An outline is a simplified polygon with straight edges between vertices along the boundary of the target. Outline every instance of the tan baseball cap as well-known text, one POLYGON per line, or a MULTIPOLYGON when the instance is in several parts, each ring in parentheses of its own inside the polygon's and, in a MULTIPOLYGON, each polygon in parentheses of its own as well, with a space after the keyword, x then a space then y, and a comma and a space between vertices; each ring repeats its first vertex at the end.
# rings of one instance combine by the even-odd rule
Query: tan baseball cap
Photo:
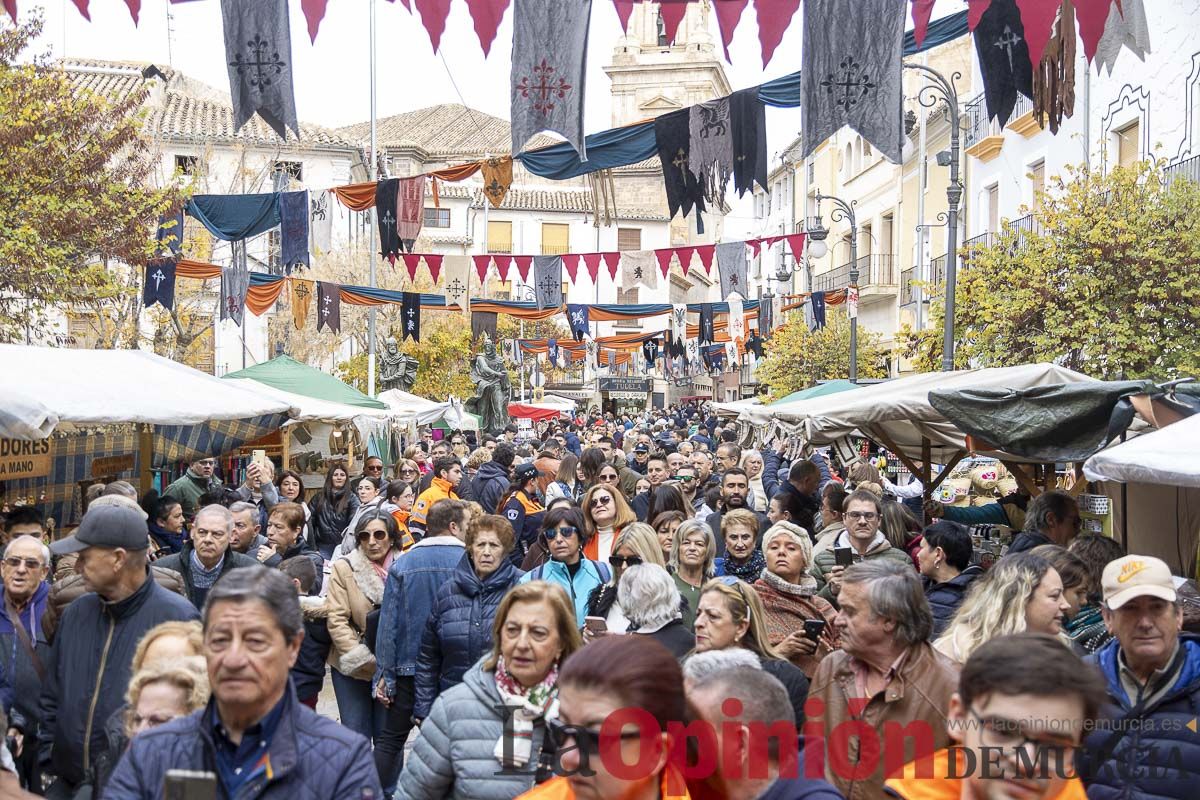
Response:
POLYGON ((1150 596, 1173 602, 1178 599, 1171 571, 1167 564, 1158 558, 1138 555, 1129 555, 1113 561, 1106 565, 1102 576, 1103 600, 1110 609, 1117 609, 1129 601, 1140 596, 1150 596))

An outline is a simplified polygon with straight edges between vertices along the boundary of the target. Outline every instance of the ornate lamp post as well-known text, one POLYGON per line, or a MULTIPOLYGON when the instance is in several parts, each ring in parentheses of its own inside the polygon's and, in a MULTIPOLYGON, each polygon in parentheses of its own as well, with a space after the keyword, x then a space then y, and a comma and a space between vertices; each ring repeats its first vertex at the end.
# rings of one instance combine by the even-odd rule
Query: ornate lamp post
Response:
MULTIPOLYGON (((809 239, 822 245, 821 252, 812 254, 819 258, 825 251, 824 241, 828 235, 828 231, 822 223, 819 215, 821 201, 826 200, 833 204, 830 214, 832 222, 846 221, 850 229, 851 260, 850 264, 848 292, 857 293, 859 276, 857 246, 857 227, 854 202, 848 203, 837 197, 822 194, 818 191, 815 200, 818 214, 814 219, 816 224, 807 231, 809 239)), ((857 382, 858 375, 857 360, 857 312, 850 318, 851 330, 849 376, 850 382, 857 382)))

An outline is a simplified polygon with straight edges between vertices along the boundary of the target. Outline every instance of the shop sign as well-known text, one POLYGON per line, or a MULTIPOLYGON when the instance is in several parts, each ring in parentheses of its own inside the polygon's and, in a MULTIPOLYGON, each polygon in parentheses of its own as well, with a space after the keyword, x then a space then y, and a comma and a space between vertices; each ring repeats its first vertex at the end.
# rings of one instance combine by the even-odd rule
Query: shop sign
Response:
POLYGON ((599 378, 599 390, 604 393, 640 394, 644 395, 650 393, 652 386, 651 379, 645 378, 613 377, 599 378))
POLYGON ((135 455, 130 453, 120 455, 96 458, 91 461, 91 477, 96 478, 114 476, 131 471, 135 468, 135 455))
POLYGON ((11 480, 25 478, 45 477, 49 475, 51 466, 50 443, 49 439, 34 441, 0 438, 0 480, 11 480))

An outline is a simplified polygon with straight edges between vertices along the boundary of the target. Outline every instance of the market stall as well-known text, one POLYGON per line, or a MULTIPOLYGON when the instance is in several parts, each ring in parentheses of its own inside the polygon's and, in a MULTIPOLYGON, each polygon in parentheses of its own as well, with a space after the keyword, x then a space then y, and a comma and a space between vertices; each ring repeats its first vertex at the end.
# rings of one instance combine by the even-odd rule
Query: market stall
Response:
POLYGON ((443 402, 438 402, 396 389, 381 392, 377 398, 400 416, 404 422, 422 426, 430 426, 447 430, 479 430, 479 420, 477 416, 466 412, 460 400, 454 396, 443 402))

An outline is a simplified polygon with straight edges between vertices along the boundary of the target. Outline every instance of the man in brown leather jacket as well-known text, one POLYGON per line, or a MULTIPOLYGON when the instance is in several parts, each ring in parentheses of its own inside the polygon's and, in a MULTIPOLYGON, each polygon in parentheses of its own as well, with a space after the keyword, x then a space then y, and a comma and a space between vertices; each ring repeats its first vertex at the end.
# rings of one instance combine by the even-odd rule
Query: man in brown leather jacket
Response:
POLYGON ((872 800, 885 798, 884 780, 919 756, 948 747, 947 720, 950 699, 957 688, 959 667, 932 649, 927 641, 932 629, 932 616, 915 569, 903 563, 879 559, 854 564, 843 572, 839 614, 835 621, 842 647, 822 660, 812 680, 806 706, 809 724, 805 726, 806 767, 814 763, 808 759, 823 759, 824 777, 850 800, 872 800))

